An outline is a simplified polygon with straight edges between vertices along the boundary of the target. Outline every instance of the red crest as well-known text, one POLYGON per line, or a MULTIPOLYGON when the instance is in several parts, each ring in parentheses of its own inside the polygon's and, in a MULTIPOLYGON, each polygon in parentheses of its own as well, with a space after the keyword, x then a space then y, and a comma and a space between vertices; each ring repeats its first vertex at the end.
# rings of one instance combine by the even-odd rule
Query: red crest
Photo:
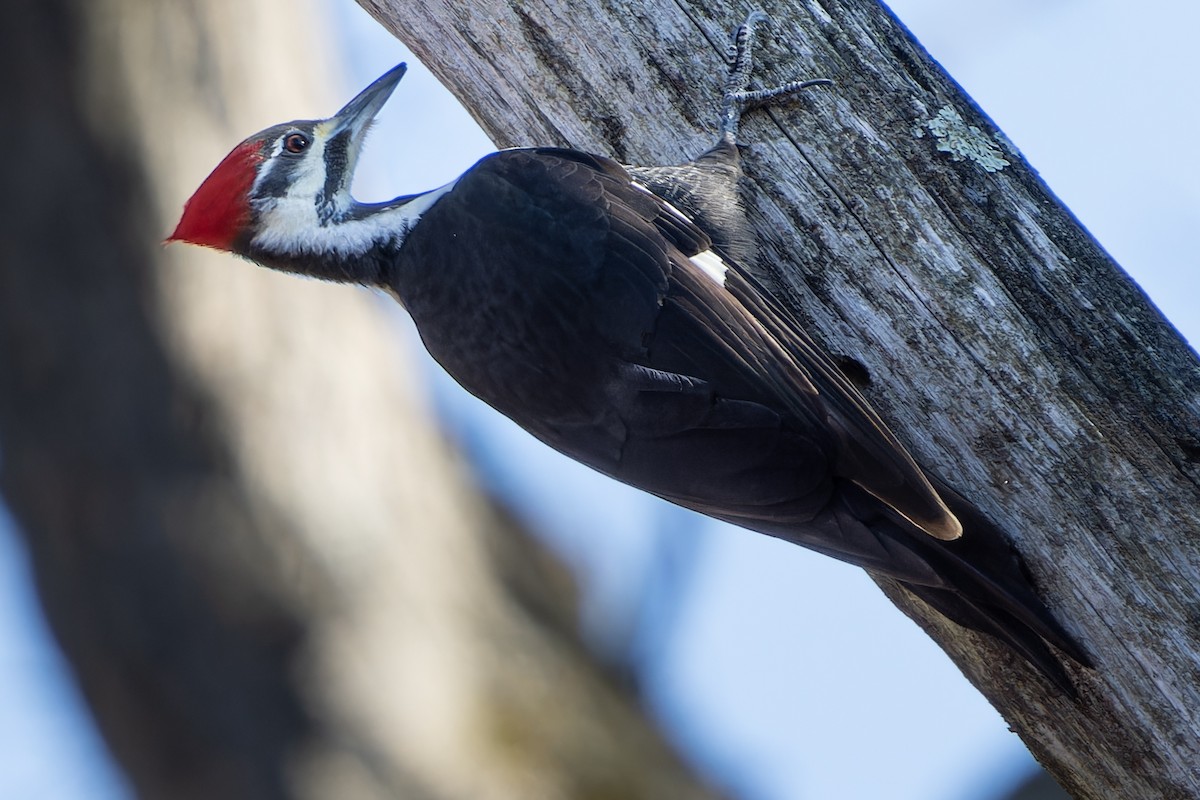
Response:
POLYGON ((221 161, 186 203, 179 223, 167 241, 180 241, 230 251, 250 220, 249 192, 256 177, 258 167, 264 158, 262 141, 249 140, 239 145, 221 161))

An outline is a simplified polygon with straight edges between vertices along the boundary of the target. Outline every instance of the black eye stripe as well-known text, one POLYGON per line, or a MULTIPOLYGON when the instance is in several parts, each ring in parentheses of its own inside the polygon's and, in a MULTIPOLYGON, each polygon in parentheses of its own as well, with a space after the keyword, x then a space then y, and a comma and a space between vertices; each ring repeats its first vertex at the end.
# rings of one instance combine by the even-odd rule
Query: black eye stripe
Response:
POLYGON ((268 166, 268 171, 259 181, 256 193, 257 197, 282 197, 286 195, 292 181, 292 167, 299 162, 293 161, 286 161, 282 159, 277 159, 268 166))

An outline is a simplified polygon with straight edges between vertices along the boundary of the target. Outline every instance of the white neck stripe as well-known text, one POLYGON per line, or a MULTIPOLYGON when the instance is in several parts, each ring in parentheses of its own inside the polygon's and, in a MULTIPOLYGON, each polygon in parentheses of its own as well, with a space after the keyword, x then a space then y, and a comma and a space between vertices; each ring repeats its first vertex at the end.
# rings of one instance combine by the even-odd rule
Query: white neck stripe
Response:
POLYGON ((418 222, 423 214, 454 187, 456 181, 417 196, 405 203, 357 218, 321 223, 316 208, 311 199, 284 197, 260 210, 260 231, 252 240, 252 247, 280 255, 318 255, 331 252, 343 258, 363 255, 379 244, 389 242, 399 245, 418 222))

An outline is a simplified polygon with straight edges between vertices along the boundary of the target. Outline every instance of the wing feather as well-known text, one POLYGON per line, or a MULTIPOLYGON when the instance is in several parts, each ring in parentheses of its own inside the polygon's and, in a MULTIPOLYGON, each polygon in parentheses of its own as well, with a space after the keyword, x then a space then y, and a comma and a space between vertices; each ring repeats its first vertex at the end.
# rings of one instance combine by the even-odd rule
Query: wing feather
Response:
POLYGON ((686 258, 673 258, 668 292, 656 326, 649 366, 705 376, 723 396, 751 399, 790 413, 790 419, 802 429, 827 428, 839 441, 831 468, 837 476, 852 481, 910 523, 938 539, 954 539, 961 535, 961 525, 933 488, 919 466, 835 363, 811 338, 792 314, 739 264, 728 260, 725 285, 720 285, 688 258, 712 246, 676 209, 660 199, 660 209, 650 222, 686 258))

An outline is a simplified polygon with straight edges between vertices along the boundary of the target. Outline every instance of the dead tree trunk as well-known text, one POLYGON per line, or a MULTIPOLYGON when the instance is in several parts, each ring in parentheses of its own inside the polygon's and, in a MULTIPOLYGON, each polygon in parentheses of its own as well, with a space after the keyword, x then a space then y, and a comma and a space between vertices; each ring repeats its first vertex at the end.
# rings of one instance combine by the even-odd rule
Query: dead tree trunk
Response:
POLYGON ((30 547, 43 605, 105 736, 141 797, 175 800, 441 798, 714 798, 674 753, 632 697, 591 660, 574 633, 571 582, 554 562, 474 490, 433 426, 404 371, 404 352, 381 302, 366 291, 305 283, 212 254, 159 245, 184 199, 225 152, 244 135, 281 119, 335 108, 315 4, 225 0, 18 0, 0 5, 0 57, 6 162, 0 204, 0 487, 30 547))
MULTIPOLYGON (((748 198, 760 238, 760 266, 833 354, 859 362, 870 382, 865 392, 928 468, 946 478, 1012 535, 1047 603, 1095 657, 1097 669, 1075 674, 1082 694, 1076 702, 1059 695, 1004 651, 943 621, 893 585, 883 588, 945 648, 1067 790, 1081 798, 1200 798, 1200 536, 1200 371, 1193 353, 1132 282, 1061 205, 993 125, 875 0, 780 0, 763 4, 775 22, 760 51, 761 85, 808 77, 832 77, 838 86, 746 120, 748 198)), ((703 151, 713 141, 726 31, 746 13, 742 6, 692 2, 458 2, 358 0, 435 71, 499 145, 564 144, 641 164, 675 163, 703 151)))

